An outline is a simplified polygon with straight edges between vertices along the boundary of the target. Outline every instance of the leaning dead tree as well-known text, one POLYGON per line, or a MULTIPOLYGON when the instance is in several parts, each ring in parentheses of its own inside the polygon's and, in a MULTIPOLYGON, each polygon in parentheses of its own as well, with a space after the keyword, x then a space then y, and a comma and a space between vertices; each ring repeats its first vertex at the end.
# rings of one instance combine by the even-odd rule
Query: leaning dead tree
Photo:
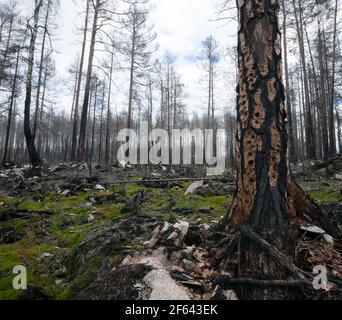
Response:
MULTIPOLYGON (((294 233, 298 216, 308 214, 334 236, 339 237, 339 232, 325 220, 320 208, 292 181, 289 174, 287 149, 288 143, 286 116, 285 91, 282 79, 282 59, 281 36, 278 23, 279 0, 238 0, 239 21, 238 42, 239 72, 238 86, 237 117, 238 124, 237 133, 237 189, 231 211, 229 227, 235 229, 237 235, 232 243, 239 248, 239 276, 264 280, 289 280, 289 276, 300 279, 301 274, 294 265, 294 233)), ((281 299, 290 297, 288 289, 261 288, 255 287, 243 293, 245 299, 281 299)))

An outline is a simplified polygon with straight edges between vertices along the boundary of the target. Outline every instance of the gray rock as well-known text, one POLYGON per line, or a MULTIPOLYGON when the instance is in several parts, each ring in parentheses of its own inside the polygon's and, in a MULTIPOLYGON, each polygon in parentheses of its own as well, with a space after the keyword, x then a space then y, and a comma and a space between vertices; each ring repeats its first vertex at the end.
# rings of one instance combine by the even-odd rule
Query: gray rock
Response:
POLYGON ((186 196, 194 193, 199 189, 203 187, 204 185, 204 181, 197 181, 195 182, 191 185, 190 186, 187 190, 185 194, 186 196))
POLYGON ((227 291, 223 291, 223 293, 226 298, 226 300, 232 301, 236 301, 239 300, 235 291, 233 290, 225 290, 227 291))
POLYGON ((342 180, 342 174, 336 174, 335 177, 336 180, 342 180))
POLYGON ((327 233, 322 229, 318 227, 314 226, 310 226, 306 227, 302 226, 304 227, 301 227, 301 230, 312 233, 320 235, 323 235, 327 233))
POLYGON ((189 230, 190 225, 189 223, 184 221, 179 221, 181 222, 178 222, 173 226, 174 230, 171 234, 167 239, 167 241, 175 243, 174 244, 174 245, 179 247, 183 245, 185 237, 186 237, 189 230))
POLYGON ((197 265, 191 261, 187 259, 183 259, 181 262, 180 266, 186 271, 186 272, 191 273, 195 271, 197 270, 195 269, 198 269, 197 265))
POLYGON ((333 237, 327 234, 324 234, 323 237, 327 244, 332 245, 334 245, 334 241, 333 237))
POLYGON ((143 280, 146 285, 151 289, 150 295, 147 300, 156 301, 164 300, 171 301, 179 301, 183 300, 187 301, 192 300, 191 294, 186 288, 182 287, 176 283, 165 269, 155 269, 150 272, 143 280))

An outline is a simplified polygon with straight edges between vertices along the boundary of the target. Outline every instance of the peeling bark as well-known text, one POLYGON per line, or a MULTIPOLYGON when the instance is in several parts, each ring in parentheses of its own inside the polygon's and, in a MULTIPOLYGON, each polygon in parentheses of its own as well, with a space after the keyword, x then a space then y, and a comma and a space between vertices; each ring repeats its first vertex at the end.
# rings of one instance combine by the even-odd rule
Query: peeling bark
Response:
MULTIPOLYGON (((281 38, 278 22, 279 4, 277 0, 241 0, 237 2, 239 9, 239 35, 238 40, 239 66, 237 118, 237 188, 232 207, 229 226, 238 229, 246 224, 254 232, 274 246, 281 252, 290 256, 293 246, 291 242, 291 221, 295 216, 295 210, 288 196, 288 186, 289 176, 287 152, 287 131, 285 97, 285 90, 282 80, 282 55, 281 38)), ((239 243, 240 257, 239 276, 267 279, 286 279, 287 273, 263 250, 248 237, 241 234, 239 243)), ((278 299, 288 297, 287 289, 267 289, 254 288, 240 292, 244 299, 278 299)))
MULTIPOLYGON (((290 177, 288 163, 287 133, 285 91, 282 79, 282 57, 281 38, 278 22, 279 0, 238 0, 239 16, 239 34, 238 39, 239 69, 237 109, 237 190, 234 199, 227 228, 236 230, 237 240, 234 245, 239 251, 238 277, 251 278, 264 281, 273 280, 288 281, 291 274, 297 276, 299 281, 300 275, 293 271, 295 241, 294 232, 303 216, 318 224, 334 237, 340 237, 338 229, 325 217, 320 208, 290 177)), ((253 287, 246 290, 242 285, 240 295, 245 299, 289 299, 295 294, 290 288, 263 288, 253 287)))
POLYGON ((289 215, 287 203, 287 178, 288 174, 287 159, 287 141, 285 99, 284 87, 282 81, 281 38, 278 26, 278 1, 266 1, 246 0, 238 2, 240 20, 239 43, 238 47, 239 53, 238 115, 237 153, 238 181, 237 193, 233 204, 231 224, 238 225, 249 222, 258 231, 271 230, 275 237, 286 234, 289 226, 289 215))

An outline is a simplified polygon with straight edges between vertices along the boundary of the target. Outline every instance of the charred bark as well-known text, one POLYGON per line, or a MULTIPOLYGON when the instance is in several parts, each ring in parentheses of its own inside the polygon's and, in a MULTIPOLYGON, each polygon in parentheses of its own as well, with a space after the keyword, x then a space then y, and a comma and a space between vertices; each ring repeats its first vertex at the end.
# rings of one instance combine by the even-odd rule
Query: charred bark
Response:
POLYGON ((26 83, 26 92, 24 114, 24 136, 25 134, 27 148, 32 166, 37 167, 41 165, 41 160, 35 145, 34 136, 32 133, 30 125, 30 118, 31 114, 30 112, 32 93, 32 80, 34 61, 34 57, 36 40, 38 31, 39 15, 40 10, 42 6, 42 0, 38 1, 38 0, 36 2, 34 14, 34 25, 32 29, 29 50, 28 67, 26 83))
MULTIPOLYGON (((238 46, 239 64, 239 74, 237 108, 237 190, 234 198, 230 216, 229 227, 237 230, 240 234, 238 246, 239 254, 239 264, 238 277, 243 277, 267 280, 288 280, 290 269, 294 270, 293 263, 295 242, 293 229, 296 223, 297 210, 294 206, 297 202, 290 197, 294 196, 288 166, 288 141, 286 117, 285 90, 282 79, 282 59, 281 36, 278 23, 279 1, 273 0, 238 0, 239 20, 238 46)), ((262 288, 254 287, 247 290, 241 290, 240 294, 245 299, 287 299, 292 297, 293 292, 288 288, 262 288)))
POLYGON ((233 250, 239 250, 237 277, 244 280, 239 282, 240 296, 245 299, 288 299, 294 297, 296 293, 291 288, 305 280, 306 274, 294 265, 295 231, 301 219, 305 218, 320 226, 327 232, 336 238, 340 238, 340 231, 324 214, 320 208, 299 186, 290 176, 288 166, 287 132, 285 98, 285 90, 282 80, 282 51, 278 20, 279 2, 275 0, 238 0, 239 18, 238 50, 239 60, 239 72, 237 108, 237 144, 237 188, 229 218, 227 229, 232 229, 236 231, 232 241, 225 249, 225 255, 233 250))
POLYGON ((11 93, 10 105, 8 115, 8 120, 6 130, 6 134, 4 151, 3 158, 3 164, 5 164, 9 159, 8 160, 9 148, 9 144, 10 134, 12 126, 13 114, 14 108, 14 104, 16 96, 18 78, 18 74, 19 62, 20 58, 21 46, 18 46, 17 51, 17 55, 15 69, 14 76, 11 93))
POLYGON ((88 27, 89 13, 90 7, 89 0, 87 0, 86 10, 85 23, 83 38, 82 49, 79 67, 78 71, 78 75, 76 95, 73 117, 73 125, 72 132, 71 149, 70 160, 72 161, 76 161, 77 155, 77 134, 79 118, 79 104, 80 96, 82 81, 83 69, 85 53, 87 38, 88 27))
POLYGON ((287 152, 287 138, 285 100, 285 93, 282 80, 281 41, 277 17, 278 13, 278 1, 265 0, 265 1, 246 0, 238 1, 239 7, 240 24, 238 49, 239 53, 238 115, 237 152, 237 191, 234 201, 232 215, 232 224, 236 225, 248 223, 259 231, 271 231, 270 237, 278 238, 287 234, 290 221, 290 214, 287 202, 287 183, 288 179, 287 152))
POLYGON ((85 88, 81 119, 80 130, 79 142, 78 147, 77 158, 78 162, 84 161, 86 157, 85 149, 86 145, 86 138, 87 124, 89 104, 90 90, 94 56, 96 41, 96 37, 98 29, 98 25, 99 13, 101 5, 100 0, 96 0, 94 4, 94 16, 93 20, 92 33, 90 45, 87 74, 85 88))

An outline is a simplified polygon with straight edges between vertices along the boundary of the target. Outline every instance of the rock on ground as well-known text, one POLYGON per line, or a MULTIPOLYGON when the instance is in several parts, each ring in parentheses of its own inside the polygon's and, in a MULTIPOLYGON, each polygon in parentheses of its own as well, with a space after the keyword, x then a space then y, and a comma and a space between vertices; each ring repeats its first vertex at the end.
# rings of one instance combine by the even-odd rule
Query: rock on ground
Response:
POLYGON ((194 193, 199 189, 203 187, 204 185, 204 181, 197 181, 193 183, 187 190, 185 194, 186 196, 194 193))
POLYGON ((168 271, 164 269, 154 269, 144 277, 143 281, 151 290, 151 294, 147 300, 191 300, 190 294, 187 290, 176 283, 171 277, 168 271))

